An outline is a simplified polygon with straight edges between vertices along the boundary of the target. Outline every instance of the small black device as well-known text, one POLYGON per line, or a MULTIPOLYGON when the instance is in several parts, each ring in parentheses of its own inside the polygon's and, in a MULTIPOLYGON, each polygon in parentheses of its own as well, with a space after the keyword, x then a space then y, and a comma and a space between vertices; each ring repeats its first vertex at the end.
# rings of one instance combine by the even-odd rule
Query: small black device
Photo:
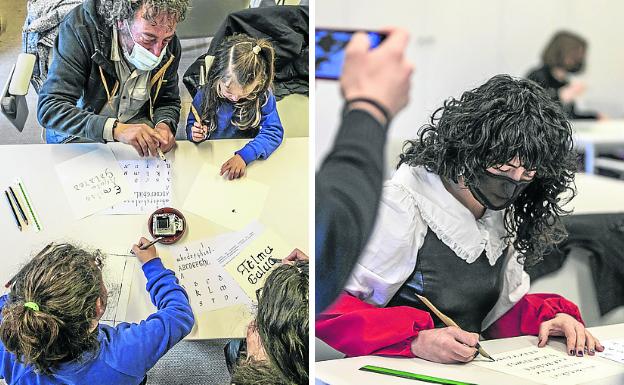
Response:
POLYGON ((152 231, 154 236, 172 236, 184 229, 184 220, 174 213, 157 213, 153 215, 152 222, 152 231))
MULTIPOLYGON (((316 28, 315 33, 315 77, 321 79, 337 80, 341 75, 345 52, 345 47, 351 39, 352 35, 359 31, 353 30, 341 30, 322 28, 316 28)), ((368 31, 362 31, 368 34, 371 49, 377 47, 387 36, 384 32, 368 31)))

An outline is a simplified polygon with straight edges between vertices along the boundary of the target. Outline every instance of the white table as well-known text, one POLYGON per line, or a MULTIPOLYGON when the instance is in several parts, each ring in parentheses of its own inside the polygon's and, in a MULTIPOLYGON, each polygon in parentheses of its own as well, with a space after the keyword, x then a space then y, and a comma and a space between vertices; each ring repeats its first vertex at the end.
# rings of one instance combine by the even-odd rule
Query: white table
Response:
POLYGON ((624 149, 624 120, 594 121, 596 120, 578 120, 572 122, 574 141, 576 149, 584 151, 585 157, 585 172, 589 174, 594 173, 596 159, 598 150, 603 150, 624 149))
POLYGON ((575 181, 577 189, 577 196, 564 207, 567 210, 572 210, 573 214, 619 213, 624 212, 624 181, 612 178, 590 174, 577 173, 575 177, 575 181))
MULTIPOLYGON (((333 385, 349 385, 353 384, 364 385, 409 385, 422 384, 423 382, 362 371, 358 368, 367 365, 372 365, 461 381, 476 383, 480 385, 532 385, 537 383, 522 378, 514 377, 478 366, 472 363, 451 365, 434 363, 416 358, 395 358, 372 356, 357 357, 319 362, 315 363, 315 377, 322 383, 333 385)), ((537 345, 537 337, 531 336, 522 336, 513 338, 485 341, 481 342, 484 349, 489 353, 495 354, 537 345)), ((624 337, 624 323, 602 327, 590 328, 591 332, 598 338, 604 340, 624 337)), ((621 368, 621 374, 589 383, 586 385, 620 385, 624 383, 624 365, 607 360, 611 364, 621 368)), ((565 351, 566 347, 560 339, 550 341, 549 345, 565 351)))
MULTIPOLYGON (((34 254, 50 241, 77 241, 88 247, 99 248, 108 253, 127 254, 130 246, 142 236, 150 237, 147 225, 148 215, 93 215, 78 221, 74 220, 68 201, 63 192, 54 167, 58 163, 92 150, 102 144, 67 144, 63 145, 22 145, 0 146, 0 186, 5 188, 19 177, 24 181, 43 226, 43 231, 36 233, 31 225, 25 232, 19 232, 6 206, 0 212, 0 229, 3 251, 0 255, 0 282, 5 283, 34 254)), ((284 141, 268 160, 254 162, 247 169, 247 176, 271 187, 259 220, 263 224, 306 253, 308 249, 309 206, 308 201, 308 138, 291 138, 284 141)), ((207 163, 220 167, 246 140, 219 140, 205 142, 199 145, 184 141, 178 142, 177 148, 166 156, 172 164, 173 176, 173 207, 180 208, 202 164, 207 163)), ((210 312, 199 316, 190 338, 219 338, 244 336, 251 315, 227 310, 210 312)), ((127 313, 128 321, 139 322, 155 310, 145 289, 146 282, 141 269, 136 268, 127 313)), ((187 222, 187 232, 178 244, 193 241, 231 231, 192 213, 183 211, 187 222)), ((118 159, 139 159, 131 147, 117 143, 108 144, 118 159)), ((166 266, 173 267, 167 246, 157 245, 159 252, 166 266)))

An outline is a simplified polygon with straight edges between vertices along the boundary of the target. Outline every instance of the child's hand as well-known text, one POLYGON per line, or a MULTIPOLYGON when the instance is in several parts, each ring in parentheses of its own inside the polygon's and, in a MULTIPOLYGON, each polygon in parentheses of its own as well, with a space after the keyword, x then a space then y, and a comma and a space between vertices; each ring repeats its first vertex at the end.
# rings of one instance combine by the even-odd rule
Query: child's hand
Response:
POLYGON ((243 176, 245 172, 246 164, 240 155, 236 154, 223 164, 221 170, 220 175, 223 176, 227 171, 228 175, 228 179, 230 180, 241 177, 243 176))
POLYGON ((142 236, 137 244, 133 245, 132 250, 133 253, 143 265, 153 259, 158 258, 157 252, 155 246, 153 245, 148 248, 142 251, 139 246, 149 243, 149 240, 143 237, 142 236))
POLYGON ((207 136, 208 128, 206 125, 201 125, 201 123, 196 121, 195 121, 191 130, 192 134, 192 141, 197 142, 199 142, 205 140, 207 136))
POLYGON ((309 257, 303 252, 297 248, 295 248, 287 257, 282 260, 282 263, 287 264, 292 264, 299 261, 303 262, 307 262, 309 261, 309 257))

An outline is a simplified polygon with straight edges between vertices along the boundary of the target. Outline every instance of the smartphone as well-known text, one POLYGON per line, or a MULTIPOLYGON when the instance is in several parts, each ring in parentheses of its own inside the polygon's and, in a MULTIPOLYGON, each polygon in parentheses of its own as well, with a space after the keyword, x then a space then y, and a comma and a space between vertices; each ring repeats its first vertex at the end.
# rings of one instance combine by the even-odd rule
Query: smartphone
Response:
MULTIPOLYGON (((327 79, 336 80, 340 77, 344 60, 345 48, 354 33, 359 32, 355 30, 339 30, 323 28, 316 28, 315 33, 315 77, 321 79, 327 79)), ((371 43, 371 48, 377 47, 387 36, 385 33, 373 31, 364 31, 368 36, 371 43)))

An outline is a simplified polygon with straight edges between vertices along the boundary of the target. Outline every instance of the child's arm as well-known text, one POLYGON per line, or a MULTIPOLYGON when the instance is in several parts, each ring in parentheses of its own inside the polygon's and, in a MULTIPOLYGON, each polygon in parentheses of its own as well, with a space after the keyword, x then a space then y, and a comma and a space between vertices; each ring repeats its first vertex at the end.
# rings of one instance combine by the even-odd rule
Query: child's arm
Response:
MULTIPOLYGON (((195 116, 191 109, 187 119, 186 130, 186 134, 188 140, 196 143, 201 142, 207 139, 204 130, 201 126, 201 122, 197 125, 195 125, 196 121, 195 116)), ((201 111, 201 107, 203 99, 203 93, 200 89, 196 94, 193 100, 192 105, 198 112, 201 111)))
POLYGON ((154 254, 142 267, 144 273, 147 280, 146 288, 150 294, 151 300, 158 310, 143 321, 138 324, 123 323, 114 328, 107 328, 110 335, 107 347, 102 349, 103 359, 113 368, 125 374, 141 378, 171 348, 191 332, 194 323, 194 319, 187 295, 183 288, 179 285, 173 271, 165 269, 160 259, 155 256, 155 248, 152 247, 142 252, 149 251, 154 254))
POLYGON ((258 135, 239 150, 235 152, 245 161, 246 165, 257 159, 267 159, 277 148, 282 143, 284 130, 280 120, 276 105, 276 101, 273 94, 269 93, 268 100, 261 110, 262 115, 260 123, 260 127, 258 135))

